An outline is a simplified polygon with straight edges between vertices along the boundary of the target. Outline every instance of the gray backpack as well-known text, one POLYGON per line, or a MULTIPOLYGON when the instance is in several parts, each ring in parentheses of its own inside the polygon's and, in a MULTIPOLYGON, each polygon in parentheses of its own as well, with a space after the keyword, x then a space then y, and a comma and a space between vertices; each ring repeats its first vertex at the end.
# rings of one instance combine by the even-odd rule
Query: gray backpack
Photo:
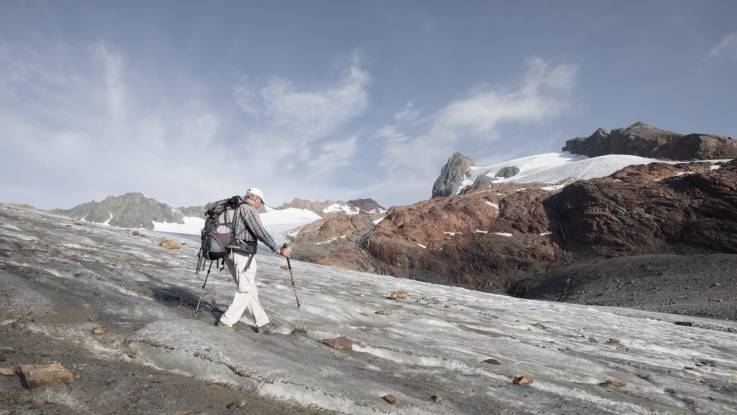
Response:
POLYGON ((205 268, 205 262, 210 260, 209 273, 213 262, 219 263, 220 270, 224 267, 224 260, 234 249, 240 253, 255 253, 255 247, 235 239, 238 232, 238 208, 245 202, 239 195, 207 204, 205 208, 205 223, 201 235, 201 246, 199 251, 196 272, 198 273, 205 268))

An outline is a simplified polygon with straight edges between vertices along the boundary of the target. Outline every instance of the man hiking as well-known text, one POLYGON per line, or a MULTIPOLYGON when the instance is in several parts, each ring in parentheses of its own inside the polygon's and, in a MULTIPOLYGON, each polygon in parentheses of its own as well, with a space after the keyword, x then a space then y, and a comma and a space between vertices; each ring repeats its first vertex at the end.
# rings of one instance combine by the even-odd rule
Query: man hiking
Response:
POLYGON ((237 216, 237 232, 235 236, 236 240, 242 241, 251 247, 248 253, 234 249, 225 259, 225 263, 237 285, 236 291, 231 304, 215 324, 231 327, 238 322, 246 309, 248 309, 255 322, 256 332, 266 334, 272 331, 276 327, 270 321, 258 299, 258 289, 255 281, 257 269, 255 254, 258 241, 262 242, 279 255, 290 256, 290 247, 278 247, 271 236, 262 225, 259 214, 257 210, 264 204, 263 193, 259 188, 251 188, 246 191, 245 200, 234 212, 237 216))

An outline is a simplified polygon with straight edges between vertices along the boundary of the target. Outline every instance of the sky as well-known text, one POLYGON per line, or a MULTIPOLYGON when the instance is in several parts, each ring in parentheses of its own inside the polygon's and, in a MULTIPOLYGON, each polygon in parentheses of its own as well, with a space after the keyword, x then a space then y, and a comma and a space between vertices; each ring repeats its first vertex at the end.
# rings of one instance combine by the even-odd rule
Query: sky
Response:
POLYGON ((364 1, 28 1, 0 1, 0 202, 28 203, 41 208, 63 208, 128 192, 139 192, 174 206, 199 205, 256 187, 262 188, 268 205, 276 206, 295 197, 317 200, 345 200, 370 196, 385 206, 413 203, 430 197, 432 185, 449 156, 458 150, 481 164, 559 150, 567 139, 588 135, 598 128, 615 129, 640 121, 679 133, 701 132, 737 137, 737 1, 720 1, 364 1))

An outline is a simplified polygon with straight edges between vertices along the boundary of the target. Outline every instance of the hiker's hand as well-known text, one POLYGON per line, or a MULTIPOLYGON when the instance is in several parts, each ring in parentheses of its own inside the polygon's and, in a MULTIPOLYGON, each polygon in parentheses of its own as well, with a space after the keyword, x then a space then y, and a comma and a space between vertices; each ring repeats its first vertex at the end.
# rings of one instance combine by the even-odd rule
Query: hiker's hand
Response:
POLYGON ((280 255, 287 257, 290 256, 291 252, 291 251, 290 247, 286 246, 288 247, 278 247, 275 252, 280 255))

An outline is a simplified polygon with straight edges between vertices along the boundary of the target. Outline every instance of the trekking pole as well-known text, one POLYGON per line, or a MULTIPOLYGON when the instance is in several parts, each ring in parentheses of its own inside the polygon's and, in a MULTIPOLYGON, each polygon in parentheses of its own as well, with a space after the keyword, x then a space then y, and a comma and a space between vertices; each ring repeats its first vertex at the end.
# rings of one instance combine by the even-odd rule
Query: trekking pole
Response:
POLYGON ((202 289, 195 309, 193 313, 193 318, 197 319, 197 315, 200 304, 204 293, 206 284, 209 277, 210 271, 212 266, 212 262, 211 262, 207 272, 206 277, 202 286, 202 289))
MULTIPOLYGON (((290 258, 286 256, 288 268, 293 289, 297 305, 301 323, 303 328, 303 332, 306 332, 306 330, 301 311, 301 307, 299 299, 297 293, 295 282, 293 276, 290 258)), ((284 242, 283 249, 288 248, 288 244, 284 242)))

